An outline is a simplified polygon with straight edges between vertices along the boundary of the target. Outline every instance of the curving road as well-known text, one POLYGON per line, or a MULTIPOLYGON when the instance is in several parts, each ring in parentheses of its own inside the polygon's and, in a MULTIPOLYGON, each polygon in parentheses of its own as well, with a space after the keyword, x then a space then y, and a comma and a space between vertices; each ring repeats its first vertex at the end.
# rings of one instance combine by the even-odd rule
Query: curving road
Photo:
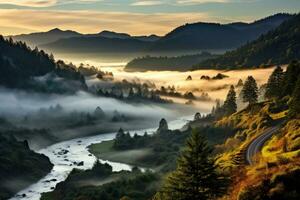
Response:
POLYGON ((267 130, 262 134, 253 140, 248 146, 246 150, 246 160, 247 164, 252 165, 256 163, 256 161, 254 158, 254 157, 262 148, 266 141, 270 139, 273 135, 279 128, 279 126, 275 126, 267 130))

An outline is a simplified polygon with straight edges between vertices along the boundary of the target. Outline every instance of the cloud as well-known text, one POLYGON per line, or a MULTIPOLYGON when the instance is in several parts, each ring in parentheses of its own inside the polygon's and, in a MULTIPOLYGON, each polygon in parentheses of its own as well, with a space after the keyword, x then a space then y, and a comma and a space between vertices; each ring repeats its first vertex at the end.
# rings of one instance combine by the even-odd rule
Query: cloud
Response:
POLYGON ((0 0, 0 4, 7 4, 19 6, 38 7, 47 7, 55 5, 57 2, 57 0, 0 0))
POLYGON ((178 0, 176 1, 177 5, 194 5, 198 4, 213 3, 250 3, 255 2, 260 0, 178 0))
POLYGON ((186 5, 186 4, 190 5, 197 4, 212 3, 227 3, 231 1, 229 0, 177 0, 178 5, 179 4, 183 4, 186 5))
POLYGON ((101 2, 104 0, 0 0, 0 5, 2 4, 6 4, 10 5, 28 7, 36 7, 34 8, 43 7, 49 7, 57 5, 67 4, 78 3, 88 3, 101 2))
POLYGON ((103 30, 110 30, 118 32, 127 32, 133 35, 141 35, 153 33, 162 35, 170 31, 176 27, 186 23, 190 23, 200 21, 215 21, 215 19, 206 13, 194 13, 190 12, 182 13, 152 13, 148 14, 140 13, 118 12, 83 11, 56 11, 34 10, 2 9, 0 9, 0 30, 5 31, 0 34, 6 35, 24 33, 28 33, 28 30, 41 31, 46 31, 54 28, 69 29, 84 33, 94 33, 103 30))
POLYGON ((130 5, 135 6, 152 6, 157 5, 161 5, 165 2, 159 1, 138 1, 133 3, 130 5))

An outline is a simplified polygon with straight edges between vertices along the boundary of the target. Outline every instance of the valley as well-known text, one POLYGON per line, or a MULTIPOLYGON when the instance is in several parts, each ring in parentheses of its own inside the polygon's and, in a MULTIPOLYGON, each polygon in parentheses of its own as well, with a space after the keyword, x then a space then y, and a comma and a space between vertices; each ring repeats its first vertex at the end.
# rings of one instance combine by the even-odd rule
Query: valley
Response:
POLYGON ((0 1, 0 200, 226 200, 299 200, 300 158, 300 26, 299 2, 288 0, 284 3, 277 1, 260 0, 243 2, 227 1, 98 1, 83 0, 58 1, 0 1), (21 19, 16 13, 21 11, 27 16, 30 12, 33 17, 21 19), (263 7, 261 3, 267 3, 269 7, 263 7))

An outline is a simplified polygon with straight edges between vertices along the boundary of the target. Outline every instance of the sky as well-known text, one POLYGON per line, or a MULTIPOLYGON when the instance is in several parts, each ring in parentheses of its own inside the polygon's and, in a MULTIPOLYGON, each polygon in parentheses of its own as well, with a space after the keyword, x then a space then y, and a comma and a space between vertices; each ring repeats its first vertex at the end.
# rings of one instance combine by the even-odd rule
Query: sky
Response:
POLYGON ((15 35, 23 33, 42 32, 55 28, 59 28, 65 30, 72 30, 84 33, 95 33, 107 30, 118 32, 125 32, 134 35, 148 35, 152 34, 163 35, 183 24, 197 22, 208 22, 227 23, 237 21, 250 22, 280 12, 296 13, 300 12, 300 0, 0 0, 0 34, 5 35, 15 35))

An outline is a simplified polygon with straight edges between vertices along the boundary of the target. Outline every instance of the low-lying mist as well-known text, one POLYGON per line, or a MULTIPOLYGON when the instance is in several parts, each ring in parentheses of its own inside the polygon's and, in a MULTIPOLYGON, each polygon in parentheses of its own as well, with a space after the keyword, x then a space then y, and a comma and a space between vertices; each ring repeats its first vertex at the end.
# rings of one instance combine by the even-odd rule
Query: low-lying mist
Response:
POLYGON ((127 103, 112 98, 98 97, 86 92, 80 91, 72 95, 51 94, 43 93, 45 94, 0 88, 0 118, 7 123, 1 123, 0 119, 0 130, 6 128, 14 130, 13 134, 18 136, 22 139, 35 139, 31 142, 31 146, 36 146, 35 142, 39 143, 45 139, 55 137, 57 141, 94 134, 105 133, 116 131, 121 127, 127 130, 140 129, 156 127, 161 118, 165 118, 169 121, 185 115, 192 115, 193 109, 186 109, 184 106, 175 104, 139 103, 127 103), (24 130, 35 130, 34 133, 24 130), (38 135, 42 137, 35 137, 38 135))
MULTIPOLYGON (((209 99, 203 100, 194 100, 190 105, 187 99, 167 96, 162 98, 171 99, 174 103, 168 104, 154 103, 150 101, 140 102, 136 103, 119 100, 112 98, 96 96, 90 93, 81 91, 74 94, 60 94, 38 93, 0 88, 0 132, 1 130, 1 119, 8 122, 9 126, 19 129, 36 129, 44 131, 28 132, 26 139, 35 139, 30 145, 39 147, 38 143, 46 143, 44 140, 52 140, 53 136, 58 141, 87 135, 105 133, 115 131, 122 127, 126 130, 144 129, 157 126, 161 118, 165 118, 169 121, 183 116, 192 115, 197 112, 204 113, 209 113, 215 104, 217 99, 224 100, 228 91, 230 85, 237 85, 239 80, 245 81, 248 75, 252 75, 260 86, 266 83, 269 76, 272 72, 273 68, 262 69, 240 70, 227 71, 221 70, 202 70, 183 72, 169 71, 129 72, 125 72, 122 67, 103 67, 98 63, 88 62, 104 71, 113 72, 114 80, 108 81, 100 80, 94 76, 86 78, 87 85, 90 87, 96 86, 102 88, 108 88, 113 87, 116 82, 121 82, 125 79, 130 82, 141 83, 146 83, 151 85, 158 89, 162 86, 166 87, 173 86, 177 91, 182 93, 191 92, 197 97, 201 97, 202 94, 207 94, 209 99), (208 80, 201 79, 201 76, 215 77, 219 72, 228 77, 216 80, 212 79, 208 80), (36 132, 42 137, 35 137, 36 132)), ((239 109, 244 106, 241 101, 238 101, 239 109)), ((238 95, 242 87, 236 87, 238 95)))
MULTIPOLYGON (((239 80, 245 81, 248 76, 253 76, 256 80, 258 85, 260 86, 266 83, 270 74, 271 74, 274 68, 257 69, 239 70, 202 70, 182 72, 170 71, 159 71, 137 72, 129 72, 123 71, 124 67, 100 67, 101 70, 113 72, 116 81, 121 81, 125 79, 129 81, 142 82, 150 82, 155 83, 156 87, 158 88, 162 86, 166 87, 169 86, 175 86, 176 90, 183 93, 189 91, 193 92, 196 95, 201 95, 203 92, 208 93, 212 100, 221 99, 219 100, 224 100, 229 89, 230 85, 236 86, 239 80), (215 77, 219 72, 229 77, 219 80, 201 80, 201 76, 215 77), (191 76, 192 80, 187 80, 187 76, 191 76)), ((102 65, 98 63, 89 62, 98 67, 102 65)), ((95 85, 96 80, 89 80, 95 85)), ((203 104, 198 104, 202 107, 203 107, 203 104)))
POLYGON ((177 111, 172 111, 162 106, 157 105, 153 104, 147 105, 142 104, 136 105, 125 103, 111 98, 97 97, 91 94, 81 91, 78 92, 74 95, 43 94, 38 93, 34 93, 16 90, 11 90, 2 88, 0 91, 0 102, 1 100, 0 109, 2 115, 13 115, 20 116, 25 115, 31 112, 35 112, 42 108, 48 108, 52 106, 60 105, 67 112, 77 111, 80 112, 93 112, 98 106, 103 109, 104 113, 112 113, 115 111, 133 116, 139 116, 142 114, 144 114, 151 118, 156 117, 163 115, 167 117, 173 115, 177 111))

